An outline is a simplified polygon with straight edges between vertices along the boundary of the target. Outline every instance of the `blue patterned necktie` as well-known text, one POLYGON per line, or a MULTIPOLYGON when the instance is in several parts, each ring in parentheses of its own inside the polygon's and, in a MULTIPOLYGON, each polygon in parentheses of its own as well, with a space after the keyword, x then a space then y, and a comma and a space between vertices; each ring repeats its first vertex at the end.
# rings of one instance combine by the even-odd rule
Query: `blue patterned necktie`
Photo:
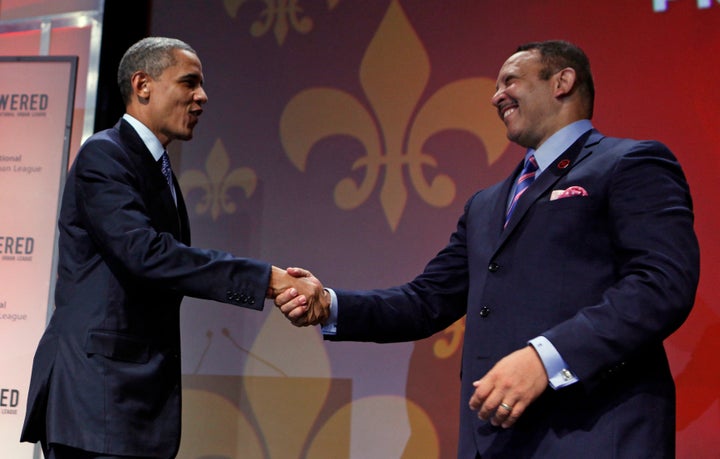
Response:
POLYGON ((166 151, 164 151, 161 157, 161 168, 162 172, 165 177, 172 194, 173 190, 172 173, 170 164, 169 157, 166 151))
POLYGON ((514 193, 513 197, 507 209, 504 227, 506 227, 516 206, 517 202, 527 189, 534 181, 538 166, 534 155, 531 155, 526 158, 524 166, 516 182, 514 193))

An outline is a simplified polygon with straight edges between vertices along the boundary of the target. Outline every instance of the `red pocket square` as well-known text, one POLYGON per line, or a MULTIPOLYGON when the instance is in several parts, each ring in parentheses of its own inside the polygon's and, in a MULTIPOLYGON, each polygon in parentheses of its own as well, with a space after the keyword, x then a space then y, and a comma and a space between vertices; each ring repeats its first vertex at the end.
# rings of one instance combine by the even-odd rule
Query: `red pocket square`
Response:
POLYGON ((572 186, 564 190, 553 190, 550 197, 551 201, 564 198, 580 196, 588 196, 587 191, 583 187, 579 186, 572 186))

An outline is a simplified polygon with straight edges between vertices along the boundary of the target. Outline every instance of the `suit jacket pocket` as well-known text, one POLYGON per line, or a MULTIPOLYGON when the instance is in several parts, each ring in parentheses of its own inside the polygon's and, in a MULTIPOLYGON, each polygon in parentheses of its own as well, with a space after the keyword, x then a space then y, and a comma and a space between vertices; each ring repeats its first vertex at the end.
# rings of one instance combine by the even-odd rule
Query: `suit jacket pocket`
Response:
POLYGON ((122 334, 116 332, 93 330, 88 333, 85 344, 85 351, 89 354, 98 354, 114 360, 143 364, 148 362, 150 357, 149 343, 142 339, 134 336, 122 334))
POLYGON ((572 196, 550 201, 550 200, 538 203, 537 205, 549 211, 570 211, 573 209, 579 208, 594 209, 598 204, 598 200, 591 196, 572 196))

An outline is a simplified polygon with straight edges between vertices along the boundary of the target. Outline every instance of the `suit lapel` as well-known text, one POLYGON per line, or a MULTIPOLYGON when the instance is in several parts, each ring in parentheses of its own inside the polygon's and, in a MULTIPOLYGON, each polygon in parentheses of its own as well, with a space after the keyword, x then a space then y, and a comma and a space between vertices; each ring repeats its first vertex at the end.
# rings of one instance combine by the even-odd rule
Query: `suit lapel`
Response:
POLYGON ((177 207, 170 191, 166 185, 166 181, 161 169, 140 137, 130 124, 122 119, 116 126, 119 130, 121 138, 129 150, 129 154, 138 169, 138 178, 141 183, 142 189, 147 191, 143 193, 148 204, 148 209, 151 213, 150 217, 160 223, 161 227, 155 228, 159 231, 168 231, 177 239, 184 242, 190 238, 187 223, 187 215, 180 191, 177 185, 177 180, 173 175, 178 201, 177 207), (179 210, 182 202, 182 212, 179 210))
MULTIPOLYGON (((514 230, 534 203, 542 196, 560 179, 592 152, 592 148, 603 138, 595 129, 584 134, 553 162, 543 172, 526 191, 517 203, 511 219, 506 227, 502 232, 500 246, 514 230)), ((515 172, 509 179, 511 185, 518 172, 517 168, 515 172)), ((509 185, 506 192, 509 193, 509 185)), ((500 226, 504 218, 504 212, 500 226)))

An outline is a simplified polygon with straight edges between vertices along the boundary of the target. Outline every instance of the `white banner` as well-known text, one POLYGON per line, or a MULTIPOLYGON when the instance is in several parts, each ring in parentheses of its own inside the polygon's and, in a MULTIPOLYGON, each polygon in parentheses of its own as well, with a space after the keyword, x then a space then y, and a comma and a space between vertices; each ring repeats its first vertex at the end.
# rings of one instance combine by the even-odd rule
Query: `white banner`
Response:
POLYGON ((55 271, 56 227, 61 189, 66 173, 77 64, 76 57, 0 57, 0 350, 0 443, 3 457, 18 459, 32 457, 33 446, 18 442, 25 413, 33 354, 46 324, 54 287, 55 271))

